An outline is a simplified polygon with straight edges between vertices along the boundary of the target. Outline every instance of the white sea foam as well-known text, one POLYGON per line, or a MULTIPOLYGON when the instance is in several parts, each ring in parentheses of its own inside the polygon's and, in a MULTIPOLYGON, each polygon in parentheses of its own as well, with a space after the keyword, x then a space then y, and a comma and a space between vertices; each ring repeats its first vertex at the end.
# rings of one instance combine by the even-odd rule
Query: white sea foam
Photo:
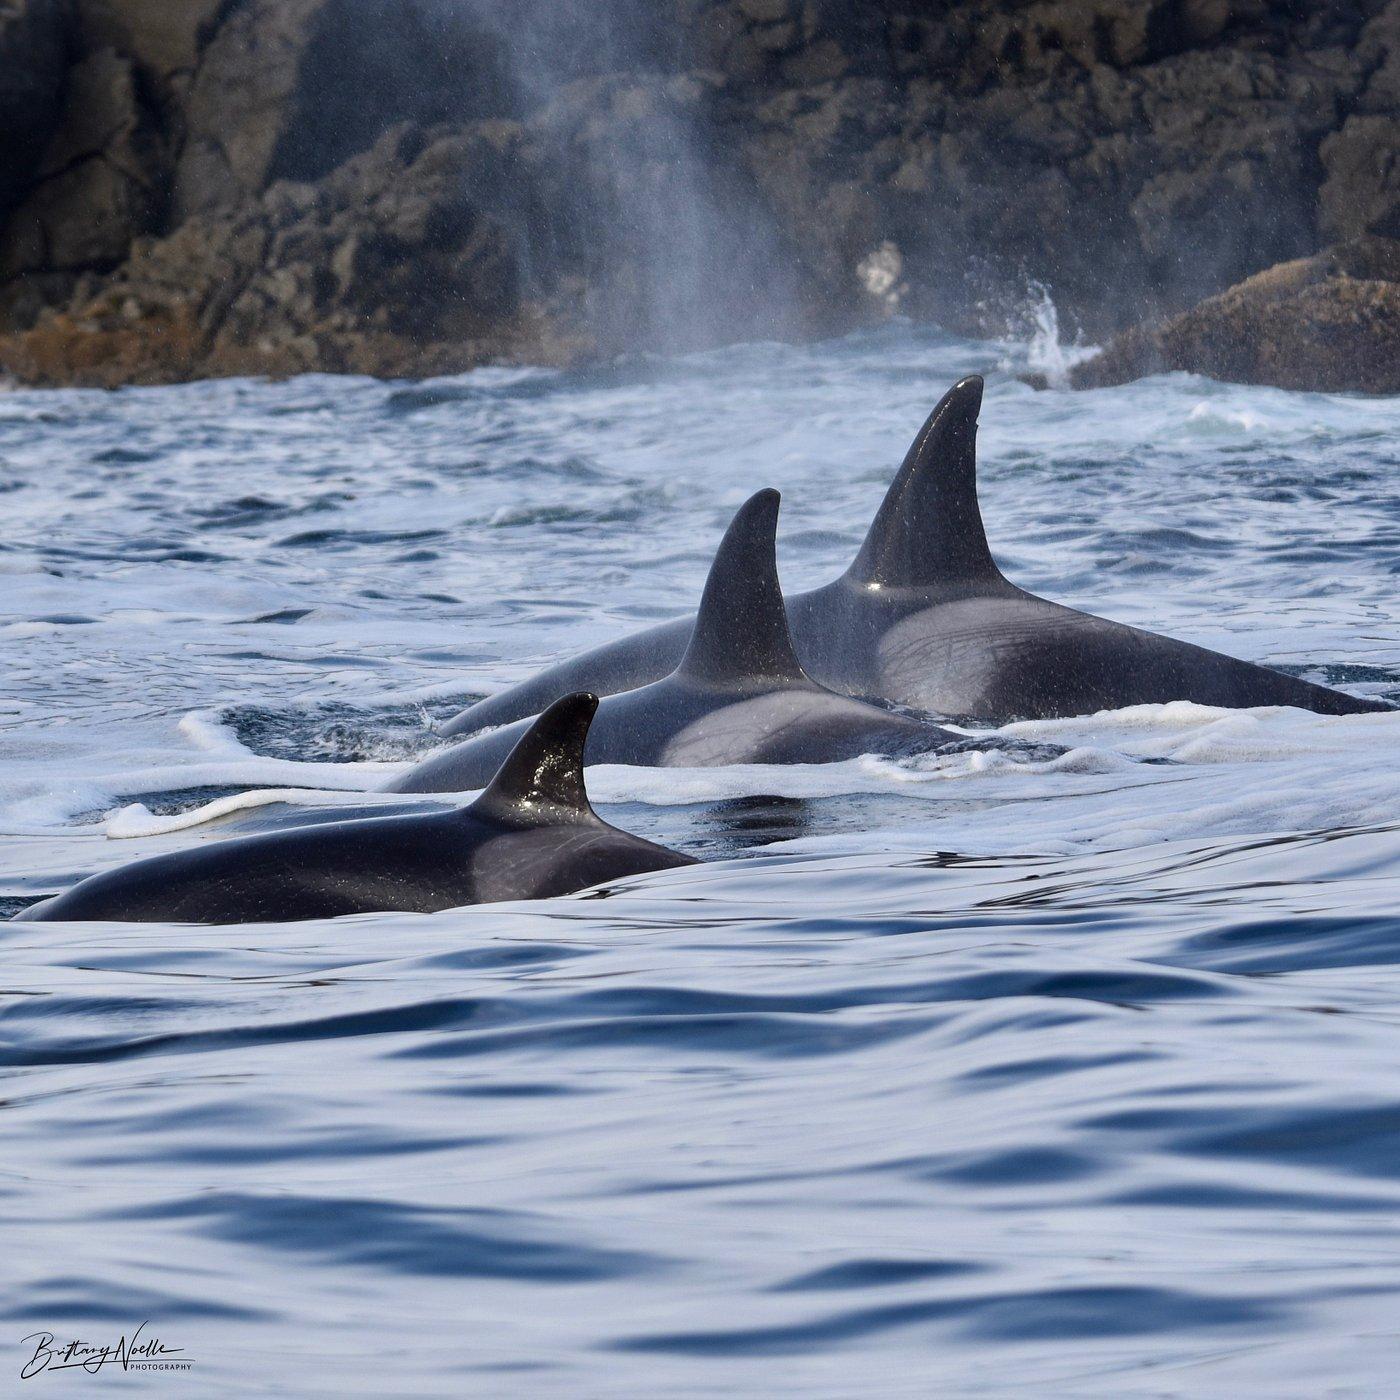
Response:
POLYGON ((333 792, 322 788, 266 787, 233 794, 178 813, 154 814, 142 803, 131 803, 107 815, 102 824, 103 833, 111 839, 138 839, 189 830, 222 818, 268 806, 285 804, 310 811, 320 808, 332 809, 339 805, 354 806, 402 804, 402 797, 355 789, 333 792))
MULTIPOLYGON (((1075 719, 1016 723, 995 734, 1064 750, 1045 758, 1008 747, 891 759, 872 755, 835 764, 656 769, 621 765, 594 765, 587 776, 595 803, 675 807, 761 797, 809 801, 876 796, 906 797, 935 805, 902 823, 904 836, 882 828, 875 840, 920 848, 931 840, 976 851, 1120 848, 1192 837, 1362 826, 1392 819, 1400 809, 1400 713, 1326 717, 1281 707, 1236 711, 1180 702, 1138 706, 1075 719)), ((241 811, 282 803, 308 807, 404 803, 405 796, 376 791, 407 764, 292 764, 232 753, 241 747, 223 726, 199 715, 181 725, 207 745, 231 750, 226 762, 136 774, 125 786, 139 792, 147 782, 164 789, 178 774, 187 786, 243 782, 254 789, 172 814, 154 815, 137 802, 107 817, 103 828, 110 837, 137 838, 191 829, 241 811)), ((798 849, 829 846, 827 838, 799 838, 798 849)), ((465 791, 439 800, 468 801, 477 794, 465 791)))

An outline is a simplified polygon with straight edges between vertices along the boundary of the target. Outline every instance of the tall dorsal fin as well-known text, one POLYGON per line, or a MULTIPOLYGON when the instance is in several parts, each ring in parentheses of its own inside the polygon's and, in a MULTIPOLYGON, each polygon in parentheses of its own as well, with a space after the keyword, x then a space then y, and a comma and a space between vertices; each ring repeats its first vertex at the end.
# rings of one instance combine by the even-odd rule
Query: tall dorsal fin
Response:
POLYGON ((715 685, 751 678, 807 680, 793 648, 777 573, 775 536, 780 496, 776 490, 764 489, 752 496, 738 511, 726 531, 710 569, 688 648, 676 674, 715 685))
POLYGON ((913 443, 874 520, 861 549, 845 577, 856 585, 900 588, 1001 577, 988 548, 978 501, 976 475, 976 432, 983 391, 982 376, 972 375, 960 381, 938 403, 913 443))
POLYGON ((515 745, 484 792, 471 807, 474 812, 521 824, 565 822, 596 818, 588 799, 584 781, 584 746, 600 700, 594 694, 581 692, 562 697, 545 710, 515 745))

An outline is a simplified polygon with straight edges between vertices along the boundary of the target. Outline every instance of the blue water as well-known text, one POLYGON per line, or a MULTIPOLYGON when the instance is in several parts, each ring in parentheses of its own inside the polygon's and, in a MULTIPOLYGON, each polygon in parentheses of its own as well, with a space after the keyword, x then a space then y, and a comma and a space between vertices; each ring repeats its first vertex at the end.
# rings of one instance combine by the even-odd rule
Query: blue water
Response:
MULTIPOLYGON (((179 1377, 128 1372, 129 1387, 169 1395, 1376 1395, 1393 1389, 1400 1321, 1400 713, 1337 718, 1174 705, 1009 727, 984 753, 791 769, 595 770, 590 782, 610 819, 711 860, 562 901, 277 926, 7 925, 1 938, 0 1391, 16 1380, 36 1330, 108 1344, 143 1321, 193 1366, 179 1377)), ((545 660, 691 606, 728 513, 759 485, 784 490, 781 568, 794 588, 843 569, 921 417, 956 376, 990 374, 981 438, 988 533, 1008 575, 1058 599, 1368 693, 1400 697, 1400 402, 1246 389, 1178 375, 1093 394, 1034 393, 1013 378, 1029 350, 896 327, 824 347, 755 346, 579 373, 491 370, 421 386, 332 377, 116 393, 0 393, 0 639, 0 897, 11 910, 107 865, 279 820, 287 802, 355 803, 434 742, 433 722, 545 660)), ((112 1368, 35 1377, 33 1386, 102 1394, 112 1368)))

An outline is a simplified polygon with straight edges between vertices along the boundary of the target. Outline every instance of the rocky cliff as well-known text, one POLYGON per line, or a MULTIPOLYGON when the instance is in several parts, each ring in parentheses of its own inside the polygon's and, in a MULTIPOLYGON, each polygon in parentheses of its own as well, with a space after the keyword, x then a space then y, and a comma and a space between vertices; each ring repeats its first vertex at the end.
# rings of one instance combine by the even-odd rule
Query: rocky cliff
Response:
POLYGON ((1032 280, 1050 286, 1060 307, 1095 337, 1171 316, 1275 263, 1311 256, 1328 243, 1400 234, 1400 0, 865 0, 606 0, 580 7, 539 0, 0 0, 0 367, 30 382, 153 382, 210 374, 331 369, 400 375, 444 371, 495 359, 565 360, 623 349, 833 332, 899 310, 968 330, 1000 330, 1032 280))

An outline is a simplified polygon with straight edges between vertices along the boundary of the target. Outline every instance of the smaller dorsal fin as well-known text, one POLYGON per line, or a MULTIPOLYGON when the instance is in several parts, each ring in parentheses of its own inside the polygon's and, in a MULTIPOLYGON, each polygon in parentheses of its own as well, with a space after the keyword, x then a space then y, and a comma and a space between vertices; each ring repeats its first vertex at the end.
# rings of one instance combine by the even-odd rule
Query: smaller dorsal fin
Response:
POLYGON ((959 583, 1002 578, 988 547, 979 507, 976 476, 976 432, 984 386, 981 376, 971 375, 960 381, 939 401, 910 448, 846 577, 858 586, 896 588, 959 583))
POLYGON ((718 685, 750 678, 807 680, 793 648, 777 573, 775 536, 780 496, 776 490, 764 489, 752 496, 738 511, 724 535, 709 573, 688 648, 676 674, 718 685))
POLYGON ((540 715, 513 748, 482 795, 472 805, 473 811, 499 819, 520 823, 549 823, 596 818, 589 802, 584 781, 584 746, 600 700, 595 694, 580 692, 560 698, 540 715))

